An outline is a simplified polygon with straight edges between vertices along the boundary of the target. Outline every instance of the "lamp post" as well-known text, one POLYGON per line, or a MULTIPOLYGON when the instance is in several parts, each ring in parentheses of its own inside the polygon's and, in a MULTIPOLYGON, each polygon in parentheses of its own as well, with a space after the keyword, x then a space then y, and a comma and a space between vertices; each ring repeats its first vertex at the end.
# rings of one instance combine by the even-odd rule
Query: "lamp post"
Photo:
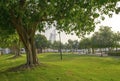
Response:
POLYGON ((58 32, 59 34, 59 39, 60 43, 59 48, 61 59, 62 61, 62 52, 61 48, 62 48, 61 42, 61 38, 60 31, 58 32))

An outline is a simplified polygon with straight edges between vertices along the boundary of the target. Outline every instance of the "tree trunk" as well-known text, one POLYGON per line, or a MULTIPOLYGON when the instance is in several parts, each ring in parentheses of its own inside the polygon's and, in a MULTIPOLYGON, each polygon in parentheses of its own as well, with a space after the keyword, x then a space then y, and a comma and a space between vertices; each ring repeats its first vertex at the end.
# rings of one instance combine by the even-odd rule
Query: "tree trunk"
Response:
POLYGON ((116 47, 116 54, 118 49, 116 45, 116 47))
POLYGON ((103 56, 102 52, 102 48, 100 48, 100 50, 101 56, 100 54, 101 58, 103 56))
POLYGON ((92 48, 92 54, 95 54, 94 48, 92 48))
POLYGON ((42 46, 39 51, 39 53, 43 53, 42 46))
POLYGON ((26 52, 27 62, 26 64, 29 66, 33 66, 38 64, 38 58, 37 60, 36 50, 33 38, 31 39, 25 40, 27 41, 27 45, 25 45, 26 47, 25 48, 26 52))
POLYGON ((90 54, 90 50, 91 49, 87 48, 87 54, 90 54))
POLYGON ((26 65, 29 67, 34 66, 39 64, 38 61, 36 53, 35 41, 34 40, 35 31, 31 30, 33 29, 25 30, 25 29, 21 27, 17 27, 17 29, 16 29, 18 34, 19 34, 20 39, 23 44, 25 48, 26 54, 26 58, 27 60, 26 65))
POLYGON ((15 57, 19 57, 20 55, 20 38, 17 44, 16 45, 16 49, 15 47, 16 52, 15 53, 15 57))
POLYGON ((89 53, 87 51, 89 50, 86 48, 85 49, 86 55, 89 53))
POLYGON ((108 50, 107 52, 107 48, 105 48, 105 54, 107 54, 108 50))
POLYGON ((14 54, 13 58, 19 57, 20 55, 20 40, 18 41, 13 43, 11 47, 10 47, 12 51, 13 55, 14 54))
POLYGON ((13 50, 11 52, 15 55, 12 57, 19 57, 20 55, 20 49, 18 44, 13 44, 13 46, 11 46, 11 50, 13 50))
POLYGON ((20 55, 20 48, 16 48, 14 54, 15 52, 15 56, 13 57, 19 57, 20 55))
POLYGON ((11 21, 13 24, 13 26, 16 30, 18 34, 20 39, 24 46, 26 51, 26 55, 27 61, 26 65, 29 67, 33 66, 38 64, 38 59, 37 58, 35 45, 34 40, 35 33, 38 23, 38 21, 35 22, 28 25, 26 26, 28 27, 24 27, 22 20, 20 16, 16 18, 15 13, 14 15, 14 11, 11 10, 10 14, 11 12, 11 21))

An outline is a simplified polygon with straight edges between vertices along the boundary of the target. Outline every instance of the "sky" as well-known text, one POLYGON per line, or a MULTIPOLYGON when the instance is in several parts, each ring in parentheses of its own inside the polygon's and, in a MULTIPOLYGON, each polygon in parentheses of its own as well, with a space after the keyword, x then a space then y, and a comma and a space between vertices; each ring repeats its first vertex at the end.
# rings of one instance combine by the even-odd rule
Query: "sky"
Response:
MULTIPOLYGON (((109 26, 109 27, 112 27, 112 31, 117 32, 117 31, 120 31, 120 14, 117 14, 117 15, 115 14, 112 16, 112 18, 109 18, 108 16, 105 17, 105 20, 101 22, 100 24, 96 25, 95 31, 98 31, 99 30, 99 26, 109 26)), ((68 39, 71 39, 71 40, 80 40, 80 38, 78 38, 74 33, 73 35, 67 35, 63 32, 60 34, 61 35, 61 41, 62 41, 62 43, 66 43, 68 41, 68 39)), ((55 28, 51 28, 52 29, 46 30, 44 34, 47 37, 48 40, 50 39, 50 33, 54 32, 54 30, 55 28)), ((59 34, 58 33, 56 33, 56 40, 59 40, 59 34)), ((58 32, 56 31, 56 32, 58 32)))
POLYGON ((116 32, 116 31, 120 31, 120 14, 116 15, 115 13, 112 18, 106 17, 105 21, 103 21, 102 20, 101 25, 104 25, 112 27, 112 30, 116 32))

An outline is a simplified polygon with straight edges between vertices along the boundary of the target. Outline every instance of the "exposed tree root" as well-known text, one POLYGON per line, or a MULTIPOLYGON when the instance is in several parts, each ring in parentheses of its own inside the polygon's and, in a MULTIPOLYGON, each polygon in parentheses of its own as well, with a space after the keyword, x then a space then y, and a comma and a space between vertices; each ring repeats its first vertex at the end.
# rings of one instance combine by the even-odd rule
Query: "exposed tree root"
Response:
POLYGON ((10 59, 14 59, 22 57, 22 55, 14 55, 13 57, 7 58, 10 59))
POLYGON ((39 66, 43 66, 45 64, 39 63, 41 64, 34 64, 30 65, 26 64, 18 65, 20 66, 10 68, 7 70, 5 71, 10 72, 15 72, 19 71, 30 70, 35 68, 39 66))

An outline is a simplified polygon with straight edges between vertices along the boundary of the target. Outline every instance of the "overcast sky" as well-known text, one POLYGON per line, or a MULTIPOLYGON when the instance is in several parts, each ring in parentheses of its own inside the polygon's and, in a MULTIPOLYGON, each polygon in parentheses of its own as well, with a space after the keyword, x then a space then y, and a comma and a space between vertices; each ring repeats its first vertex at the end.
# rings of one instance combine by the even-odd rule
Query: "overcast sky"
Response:
MULTIPOLYGON (((104 25, 102 26, 107 26, 112 27, 112 30, 116 32, 119 31, 120 31, 120 14, 116 15, 115 13, 112 18, 108 18, 110 17, 106 16, 105 20, 100 23, 102 24, 97 25, 95 29, 95 31, 98 31, 99 27, 99 26, 104 25)), ((74 35, 67 35, 63 32, 62 34, 61 32, 61 39, 63 43, 67 42, 68 39, 76 40, 80 40, 81 39, 74 35)), ((50 35, 50 33, 52 33, 54 29, 53 27, 52 29, 46 30, 45 35, 49 41, 50 35)), ((56 32, 56 40, 59 40, 59 36, 56 32)))

